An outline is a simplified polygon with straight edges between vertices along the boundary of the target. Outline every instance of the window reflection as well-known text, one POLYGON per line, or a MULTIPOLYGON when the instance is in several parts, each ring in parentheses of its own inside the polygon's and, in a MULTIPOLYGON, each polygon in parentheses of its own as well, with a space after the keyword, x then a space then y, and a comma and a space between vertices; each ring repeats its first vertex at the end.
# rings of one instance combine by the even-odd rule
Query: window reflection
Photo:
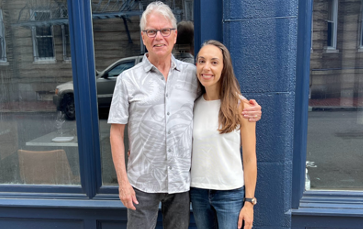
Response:
POLYGON ((311 181, 311 189, 328 190, 363 190, 363 184, 363 78, 363 55, 360 42, 362 24, 361 24, 363 0, 314 0, 313 19, 313 28, 314 32, 310 65, 310 90, 308 128, 307 163, 307 171, 311 181), (329 47, 335 47, 337 52, 326 52, 329 47), (330 18, 327 24, 325 18, 330 18), (336 36, 333 30, 336 26, 336 36), (336 40, 334 45, 334 35, 336 40))
MULTIPOLYGON (((35 60, 39 60, 48 58, 52 58, 54 57, 53 50, 53 40, 52 25, 50 24, 46 24, 48 25, 44 25, 32 26, 33 48, 34 46, 34 56, 35 60)), ((32 11, 32 17, 31 19, 35 21, 48 21, 51 19, 51 15, 50 11, 32 11)))
POLYGON ((62 112, 57 111, 57 107, 53 99, 55 92, 56 86, 68 82, 73 88, 71 62, 64 62, 64 56, 70 59, 68 21, 66 0, 62 0, 55 2, 51 0, 37 1, 19 0, 16 5, 8 1, 3 1, 0 6, 0 92, 0 184, 39 184, 62 185, 80 185, 77 134, 75 121, 67 120, 62 112))
POLYGON ((3 12, 1 8, 0 9, 0 63, 3 62, 7 62, 6 55, 6 48, 5 31, 5 27, 3 17, 3 12))
MULTIPOLYGON (((109 135, 110 127, 107 123, 108 112, 111 101, 116 79, 121 72, 132 67, 140 62, 144 53, 147 52, 142 42, 139 25, 141 13, 151 1, 114 1, 98 0, 92 2, 94 38, 95 56, 97 74, 96 79, 99 113, 100 137, 102 169, 102 177, 104 185, 117 185, 117 180, 112 160, 109 135)), ((193 21, 193 0, 176 0, 172 1, 162 1, 170 6, 174 13, 178 22, 184 20, 193 21)), ((193 44, 180 43, 174 50, 174 54, 180 54, 181 57, 193 63, 193 56, 185 55, 187 51, 194 48, 193 44)), ((126 151, 128 151, 128 143, 127 126, 124 139, 126 151)), ((192 36, 187 40, 193 40, 193 33, 188 34, 192 36)))

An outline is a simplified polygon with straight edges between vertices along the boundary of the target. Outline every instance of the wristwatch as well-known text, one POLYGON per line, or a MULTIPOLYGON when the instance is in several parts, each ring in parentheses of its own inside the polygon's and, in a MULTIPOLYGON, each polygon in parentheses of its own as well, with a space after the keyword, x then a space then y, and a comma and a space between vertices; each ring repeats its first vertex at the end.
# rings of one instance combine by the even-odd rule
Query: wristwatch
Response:
POLYGON ((257 204, 257 200, 254 196, 253 198, 244 198, 244 201, 250 202, 252 205, 256 205, 257 204))

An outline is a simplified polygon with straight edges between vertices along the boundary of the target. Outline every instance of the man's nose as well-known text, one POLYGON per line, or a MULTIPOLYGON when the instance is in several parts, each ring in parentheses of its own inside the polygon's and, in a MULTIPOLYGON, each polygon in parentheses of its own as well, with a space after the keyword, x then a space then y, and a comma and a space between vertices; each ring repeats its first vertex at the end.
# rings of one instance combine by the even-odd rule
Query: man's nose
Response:
POLYGON ((156 31, 156 35, 155 38, 160 38, 158 39, 163 38, 162 33, 161 35, 161 31, 156 31))

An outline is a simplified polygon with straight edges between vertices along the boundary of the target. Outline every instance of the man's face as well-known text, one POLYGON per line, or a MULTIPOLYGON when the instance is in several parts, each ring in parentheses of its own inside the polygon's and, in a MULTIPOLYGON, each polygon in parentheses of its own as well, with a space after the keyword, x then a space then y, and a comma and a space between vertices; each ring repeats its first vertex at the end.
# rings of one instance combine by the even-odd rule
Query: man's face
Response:
MULTIPOLYGON (((150 38, 145 32, 141 32, 144 45, 145 45, 149 53, 149 56, 158 58, 162 57, 166 57, 171 54, 173 47, 176 42, 177 34, 177 30, 172 30, 169 36, 165 37, 158 31, 154 38, 150 38)), ((145 30, 153 29, 158 30, 169 28, 173 28, 171 22, 164 17, 160 14, 153 12, 147 16, 147 20, 145 30)))

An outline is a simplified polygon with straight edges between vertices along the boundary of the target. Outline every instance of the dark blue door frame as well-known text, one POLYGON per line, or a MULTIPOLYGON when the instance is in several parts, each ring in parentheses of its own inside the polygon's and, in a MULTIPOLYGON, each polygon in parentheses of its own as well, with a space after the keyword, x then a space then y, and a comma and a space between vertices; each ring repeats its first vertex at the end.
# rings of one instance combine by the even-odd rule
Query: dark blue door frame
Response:
POLYGON ((300 200, 304 191, 306 151, 307 137, 308 111, 309 78, 310 72, 310 52, 311 42, 312 8, 313 0, 299 0, 298 23, 298 32, 297 55, 296 80, 295 101, 295 120, 294 143, 293 170, 292 186, 293 190, 292 203, 292 208, 298 208, 300 200))
POLYGON ((89 198, 93 198, 101 185, 100 151, 99 138, 98 116, 97 99, 95 77, 95 64, 93 38, 92 13, 91 4, 90 0, 68 0, 68 9, 72 59, 72 66, 77 125, 80 169, 82 187, 89 198))

